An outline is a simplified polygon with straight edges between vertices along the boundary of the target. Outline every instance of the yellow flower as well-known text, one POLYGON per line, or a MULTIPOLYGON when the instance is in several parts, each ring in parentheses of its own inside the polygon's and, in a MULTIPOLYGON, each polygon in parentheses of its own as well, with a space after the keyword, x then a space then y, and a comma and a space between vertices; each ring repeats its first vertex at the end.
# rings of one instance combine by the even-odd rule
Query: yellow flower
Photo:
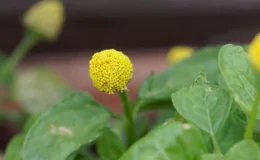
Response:
POLYGON ((258 33, 253 40, 249 46, 248 51, 249 59, 254 68, 258 71, 256 72, 260 72, 260 33, 258 33))
POLYGON ((191 56, 192 56, 192 54, 194 50, 192 47, 186 46, 176 46, 172 47, 169 51, 168 56, 168 62, 169 60, 170 64, 174 64, 179 62, 191 56))
POLYGON ((131 80, 133 72, 133 66, 129 58, 121 52, 113 49, 109 49, 99 52, 95 53, 90 61, 89 71, 90 73, 90 77, 92 80, 95 87, 101 91, 106 92, 110 94, 112 94, 115 92, 120 91, 127 90, 127 83, 131 80))
POLYGON ((40 34, 50 41, 54 41, 59 35, 62 29, 64 22, 64 7, 61 1, 59 0, 41 0, 26 11, 23 18, 23 24, 28 28, 40 34))

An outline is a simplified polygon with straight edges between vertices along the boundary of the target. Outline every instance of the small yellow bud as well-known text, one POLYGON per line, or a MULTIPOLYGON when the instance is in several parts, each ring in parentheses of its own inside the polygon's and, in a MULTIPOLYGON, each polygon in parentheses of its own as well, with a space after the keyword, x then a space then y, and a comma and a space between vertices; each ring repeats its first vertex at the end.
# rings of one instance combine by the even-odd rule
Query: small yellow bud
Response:
POLYGON ((133 72, 133 66, 129 58, 121 52, 113 49, 109 49, 99 52, 95 53, 90 61, 89 71, 90 73, 90 77, 92 80, 95 87, 101 91, 106 92, 110 94, 112 94, 115 92, 120 91, 127 90, 127 83, 131 80, 133 72))
POLYGON ((25 27, 29 28, 45 37, 47 40, 52 41, 56 40, 56 39, 59 35, 62 29, 64 22, 64 7, 61 1, 59 0, 41 0, 26 11, 23 18, 23 23, 25 27))
POLYGON ((256 72, 260 72, 260 33, 258 33, 254 38, 252 42, 250 44, 248 48, 248 51, 249 59, 254 68, 258 71, 256 72))
POLYGON ((172 47, 169 51, 168 56, 168 60, 170 63, 171 64, 175 64, 191 56, 192 56, 192 54, 194 50, 192 47, 186 46, 176 46, 172 47))

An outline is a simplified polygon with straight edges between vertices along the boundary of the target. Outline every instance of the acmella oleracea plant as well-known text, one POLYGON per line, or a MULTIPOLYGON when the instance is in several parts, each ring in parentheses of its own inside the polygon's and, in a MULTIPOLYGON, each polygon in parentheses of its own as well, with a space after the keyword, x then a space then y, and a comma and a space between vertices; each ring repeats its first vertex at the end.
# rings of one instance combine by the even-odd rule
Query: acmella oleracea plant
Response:
MULTIPOLYGON (((56 92, 66 94, 60 99, 52 102, 53 94, 47 94, 47 100, 53 104, 43 109, 36 100, 29 106, 37 106, 33 109, 26 110, 29 116, 21 132, 9 142, 5 155, 5 160, 123 160, 239 160, 260 160, 259 139, 259 124, 260 114, 259 110, 260 90, 259 84, 260 60, 260 34, 257 34, 250 44, 240 46, 231 44, 212 46, 207 46, 195 49, 185 45, 172 47, 168 55, 168 59, 171 65, 163 71, 149 75, 141 84, 135 100, 130 102, 128 96, 128 83, 133 77, 134 70, 133 65, 129 57, 121 51, 114 49, 107 49, 94 53, 89 63, 89 77, 97 89, 110 95, 119 94, 121 98, 124 114, 120 115, 113 113, 103 104, 98 103, 88 92, 61 89, 56 92), (151 111, 158 113, 158 117, 152 122, 147 122, 146 113, 151 111), (41 111, 34 109, 41 107, 41 111), (111 124, 111 118, 115 123, 111 124)), ((61 0, 42 0, 31 7, 24 15, 23 22, 26 29, 25 37, 0 69, 0 82, 5 84, 8 75, 30 48, 45 40, 52 42, 56 40, 61 31, 64 21, 64 7, 61 0)), ((30 78, 30 84, 35 79, 39 81, 44 78, 30 78)), ((54 75, 44 71, 47 75, 51 75, 52 79, 56 79, 54 75)), ((25 97, 22 102, 30 102, 25 97)), ((41 85, 51 83, 37 83, 41 85)), ((34 98, 39 100, 41 97, 34 98)))

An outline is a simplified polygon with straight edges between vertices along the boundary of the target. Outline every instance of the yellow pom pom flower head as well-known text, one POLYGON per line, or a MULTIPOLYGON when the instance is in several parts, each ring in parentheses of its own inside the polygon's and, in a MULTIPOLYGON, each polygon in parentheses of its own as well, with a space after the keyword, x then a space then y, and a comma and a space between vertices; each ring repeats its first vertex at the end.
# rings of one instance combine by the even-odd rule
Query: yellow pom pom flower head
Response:
POLYGON ((248 50, 249 59, 251 63, 256 70, 256 71, 260 73, 260 33, 258 33, 254 38, 250 44, 248 50))
POLYGON ((61 1, 59 0, 41 0, 26 11, 23 18, 23 23, 25 27, 30 29, 38 33, 48 40, 50 41, 54 41, 59 35, 62 29, 64 22, 64 7, 61 1))
POLYGON ((121 52, 113 49, 107 49, 100 52, 95 53, 90 61, 89 71, 90 73, 90 77, 92 80, 95 87, 101 91, 106 92, 110 94, 112 94, 115 92, 127 90, 127 83, 131 80, 133 73, 133 66, 129 58, 121 52))
POLYGON ((170 64, 175 64, 185 59, 190 57, 190 55, 191 57, 194 50, 192 47, 186 46, 175 46, 173 47, 169 50, 168 56, 168 60, 170 64))

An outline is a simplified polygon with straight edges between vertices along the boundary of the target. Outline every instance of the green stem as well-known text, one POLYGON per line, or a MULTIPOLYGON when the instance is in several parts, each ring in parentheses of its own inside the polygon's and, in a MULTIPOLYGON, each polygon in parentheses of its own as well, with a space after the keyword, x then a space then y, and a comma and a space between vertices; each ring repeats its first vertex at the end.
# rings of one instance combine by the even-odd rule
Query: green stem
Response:
POLYGON ((127 119, 127 124, 128 124, 126 128, 127 134, 127 146, 129 147, 133 143, 135 139, 134 128, 134 120, 132 112, 132 110, 129 100, 127 91, 121 91, 123 92, 119 92, 120 97, 123 104, 124 110, 125 115, 127 119))
POLYGON ((253 133, 254 129, 257 116, 258 106, 260 100, 260 96, 259 87, 257 89, 256 97, 252 107, 251 114, 250 112, 248 123, 246 129, 245 136, 244 134, 244 139, 252 139, 253 135, 253 133))
POLYGON ((24 37, 18 45, 13 51, 11 55, 3 65, 3 66, 0 71, 0 84, 4 84, 9 73, 13 71, 19 61, 27 54, 29 50, 39 42, 41 38, 38 34, 30 30, 26 31, 26 32, 24 37))

